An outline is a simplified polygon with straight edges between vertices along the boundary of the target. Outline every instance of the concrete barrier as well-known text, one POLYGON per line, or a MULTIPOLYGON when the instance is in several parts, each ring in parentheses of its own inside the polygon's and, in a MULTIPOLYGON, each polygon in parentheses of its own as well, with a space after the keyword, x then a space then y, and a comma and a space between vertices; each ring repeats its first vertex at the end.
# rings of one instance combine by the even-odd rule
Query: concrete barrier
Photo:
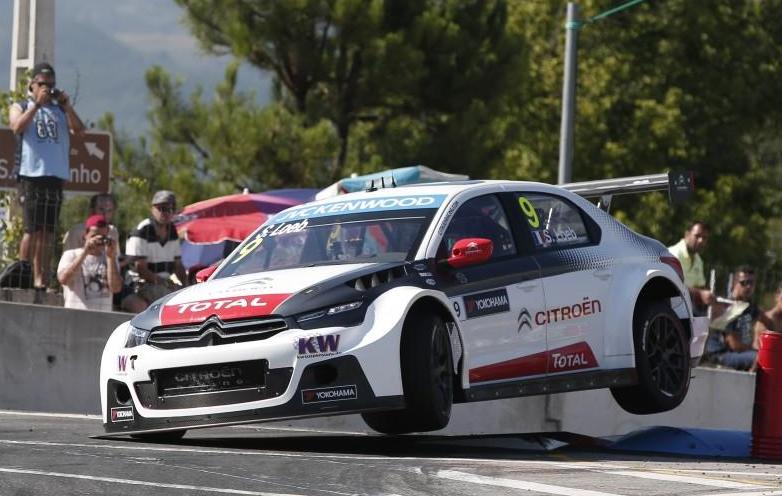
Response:
MULTIPOLYGON (((103 346, 111 331, 119 324, 129 318, 129 314, 75 310, 56 307, 0 302, 0 409, 97 414, 100 408, 98 389, 99 364, 103 346)), ((456 405, 453 409, 451 423, 441 434, 476 434, 563 431, 602 436, 624 434, 640 427, 657 425, 742 430, 751 429, 755 374, 720 369, 696 368, 687 399, 677 409, 663 414, 640 416, 628 414, 617 406, 607 389, 456 405)), ((337 430, 367 430, 359 415, 344 416, 275 423, 288 426, 337 430)))
POLYGON ((0 408, 21 410, 95 414, 100 412, 98 385, 99 367, 103 347, 111 331, 120 323, 128 319, 129 314, 68 309, 60 307, 14 303, 0 303, 0 408))

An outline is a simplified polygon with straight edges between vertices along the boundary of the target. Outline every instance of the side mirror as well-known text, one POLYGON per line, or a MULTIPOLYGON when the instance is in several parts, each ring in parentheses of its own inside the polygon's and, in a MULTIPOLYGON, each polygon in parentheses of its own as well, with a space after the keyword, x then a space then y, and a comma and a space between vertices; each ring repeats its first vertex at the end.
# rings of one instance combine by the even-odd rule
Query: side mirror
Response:
POLYGON ((215 271, 219 265, 219 262, 207 267, 202 269, 197 272, 195 276, 196 282, 199 283, 206 281, 215 271))
POLYGON ((452 254, 447 261, 448 265, 454 268, 460 268, 472 265, 483 263, 490 259, 493 251, 493 243, 490 239, 482 238, 465 238, 457 241, 452 248, 452 254))

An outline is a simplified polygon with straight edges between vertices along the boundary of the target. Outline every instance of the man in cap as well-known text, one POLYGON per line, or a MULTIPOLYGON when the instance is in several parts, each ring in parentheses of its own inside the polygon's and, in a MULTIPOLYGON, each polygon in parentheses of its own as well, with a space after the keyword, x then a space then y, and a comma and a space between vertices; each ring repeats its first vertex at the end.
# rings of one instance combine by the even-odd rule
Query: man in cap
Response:
POLYGON ((20 244, 20 260, 28 262, 32 254, 33 284, 38 289, 44 289, 48 282, 49 260, 52 254, 53 234, 57 225, 62 198, 62 183, 69 179, 69 161, 70 133, 82 134, 84 125, 72 105, 67 93, 56 88, 54 68, 48 63, 40 63, 33 66, 27 100, 14 103, 9 109, 9 122, 11 130, 17 135, 19 141, 18 160, 18 175, 25 233, 20 244))
POLYGON ((152 302, 178 288, 186 282, 186 273, 181 261, 181 245, 173 221, 176 205, 174 192, 162 190, 153 194, 151 210, 152 216, 142 221, 130 235, 126 245, 126 255, 135 259, 135 270, 131 275, 137 279, 136 294, 128 297, 121 303, 124 309, 133 312, 141 311, 152 302), (176 281, 171 277, 176 276, 176 281))
POLYGON ((117 255, 119 250, 117 240, 109 237, 109 225, 103 215, 92 215, 84 223, 85 229, 82 235, 83 247, 64 251, 58 265, 57 276, 63 287, 65 307, 71 308, 112 311, 112 295, 122 290, 122 281, 120 276, 117 255))

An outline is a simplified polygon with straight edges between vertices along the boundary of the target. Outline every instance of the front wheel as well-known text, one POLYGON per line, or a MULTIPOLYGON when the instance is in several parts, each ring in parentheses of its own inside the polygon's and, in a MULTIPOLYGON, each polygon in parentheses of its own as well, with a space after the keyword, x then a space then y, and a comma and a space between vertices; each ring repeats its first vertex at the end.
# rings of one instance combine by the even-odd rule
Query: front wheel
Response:
POLYGON ((682 402, 689 388, 690 374, 690 360, 687 333, 680 319, 667 304, 660 302, 644 303, 634 317, 634 341, 638 379, 638 385, 610 389, 618 405, 630 413, 639 414, 652 414, 671 410, 682 402))
POLYGON ((439 316, 427 313, 419 312, 408 316, 402 336, 400 364, 406 408, 402 410, 383 412, 363 413, 362 417, 369 426, 376 431, 388 434, 396 434, 431 431, 443 428, 448 424, 453 400, 453 362, 448 331, 443 321, 439 316))

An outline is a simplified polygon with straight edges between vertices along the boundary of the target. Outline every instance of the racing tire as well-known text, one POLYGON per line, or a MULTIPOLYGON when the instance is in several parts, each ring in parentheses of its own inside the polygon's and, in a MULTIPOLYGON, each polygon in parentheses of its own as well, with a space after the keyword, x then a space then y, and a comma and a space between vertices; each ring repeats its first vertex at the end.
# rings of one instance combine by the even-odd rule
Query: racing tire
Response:
POLYGON ((643 305, 636 313, 634 320, 634 343, 638 384, 627 387, 611 388, 611 392, 616 401, 625 411, 635 414, 653 414, 671 410, 679 405, 686 396, 689 387, 691 368, 687 333, 681 321, 669 305, 661 302, 651 302, 643 305))
POLYGON ((178 430, 162 432, 131 434, 130 437, 137 440, 154 443, 171 443, 180 441, 184 436, 187 431, 185 428, 181 430, 178 430))
POLYGON ((448 424, 453 400, 453 359, 451 350, 449 333, 442 319, 434 314, 419 312, 409 315, 404 329, 401 346, 401 371, 406 407, 401 410, 362 413, 362 417, 369 427, 376 431, 386 434, 399 434, 431 431, 443 428, 448 424))

